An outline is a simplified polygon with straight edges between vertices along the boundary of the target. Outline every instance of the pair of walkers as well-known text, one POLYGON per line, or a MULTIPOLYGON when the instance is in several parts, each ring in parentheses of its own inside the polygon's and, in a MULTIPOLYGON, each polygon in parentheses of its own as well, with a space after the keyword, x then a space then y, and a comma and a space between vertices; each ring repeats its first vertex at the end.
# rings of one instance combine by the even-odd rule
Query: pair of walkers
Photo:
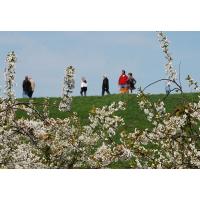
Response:
POLYGON ((25 76, 25 78, 22 85, 23 89, 23 98, 28 98, 26 97, 31 98, 32 98, 33 93, 35 89, 35 83, 33 79, 31 77, 25 76))
MULTIPOLYGON (((108 94, 110 94, 109 89, 109 82, 108 78, 104 75, 103 77, 102 90, 102 96, 104 96, 105 92, 108 94)), ((85 78, 83 77, 81 80, 81 90, 80 92, 81 96, 86 96, 87 94, 87 82, 85 78)))
POLYGON ((119 87, 120 85, 120 92, 123 93, 129 93, 130 90, 131 94, 135 88, 136 89, 135 87, 136 81, 132 74, 133 73, 128 73, 128 77, 126 74, 125 70, 122 70, 122 74, 120 76, 118 82, 119 87))

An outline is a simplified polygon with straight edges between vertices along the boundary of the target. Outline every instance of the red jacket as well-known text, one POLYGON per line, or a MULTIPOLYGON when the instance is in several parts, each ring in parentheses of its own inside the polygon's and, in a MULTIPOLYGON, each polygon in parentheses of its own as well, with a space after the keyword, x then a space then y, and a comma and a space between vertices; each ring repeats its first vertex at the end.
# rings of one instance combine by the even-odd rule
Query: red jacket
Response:
POLYGON ((128 76, 124 74, 125 75, 121 75, 119 78, 119 82, 118 80, 119 85, 122 85, 127 84, 128 78, 128 76))

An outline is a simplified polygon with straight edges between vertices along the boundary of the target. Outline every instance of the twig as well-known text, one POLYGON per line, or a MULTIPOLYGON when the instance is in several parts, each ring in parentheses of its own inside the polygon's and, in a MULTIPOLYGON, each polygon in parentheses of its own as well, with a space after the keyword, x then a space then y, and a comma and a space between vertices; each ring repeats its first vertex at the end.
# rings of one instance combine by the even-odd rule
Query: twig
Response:
POLYGON ((179 84, 182 89, 181 78, 181 67, 180 69, 181 65, 181 61, 180 60, 179 67, 179 84))

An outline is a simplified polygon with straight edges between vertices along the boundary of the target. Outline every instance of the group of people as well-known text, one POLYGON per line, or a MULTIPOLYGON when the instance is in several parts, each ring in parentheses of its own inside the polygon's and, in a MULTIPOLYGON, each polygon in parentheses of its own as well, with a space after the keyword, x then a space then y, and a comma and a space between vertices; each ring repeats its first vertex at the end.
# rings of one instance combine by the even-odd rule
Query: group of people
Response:
POLYGON ((125 70, 122 70, 122 73, 119 78, 118 84, 120 87, 120 92, 123 93, 129 93, 129 90, 131 94, 135 88, 136 89, 135 87, 136 83, 136 81, 132 74, 133 73, 128 73, 128 77, 126 74, 125 70))
MULTIPOLYGON (((118 83, 118 84, 120 88, 120 93, 129 93, 129 90, 131 94, 135 88, 136 81, 132 74, 133 73, 128 73, 128 75, 127 76, 125 70, 122 70, 122 73, 119 78, 118 83)), ((35 88, 35 84, 34 80, 30 77, 26 75, 22 85, 23 89, 23 98, 32 98, 35 88)), ((109 80, 107 76, 105 75, 103 75, 102 90, 102 97, 103 95, 104 97, 105 93, 110 94, 109 87, 109 80)), ((87 80, 83 77, 82 76, 81 83, 81 90, 80 92, 81 96, 86 96, 87 94, 87 89, 88 85, 87 84, 87 80)))
POLYGON ((25 78, 22 85, 23 89, 23 98, 32 98, 33 93, 35 89, 35 83, 33 79, 31 77, 25 76, 25 78))
MULTIPOLYGON (((133 93, 133 89, 134 91, 136 89, 135 84, 136 86, 136 81, 132 74, 133 73, 128 73, 128 75, 127 76, 125 70, 122 70, 122 72, 119 78, 118 83, 118 84, 120 88, 120 93, 133 93)), ((22 85, 23 89, 23 98, 32 98, 35 88, 35 84, 34 80, 30 77, 26 75, 22 85)), ((107 76, 105 75, 103 75, 102 90, 102 96, 104 96, 106 92, 109 96, 110 93, 109 88, 109 80, 107 76)), ((86 96, 87 94, 87 82, 85 78, 83 77, 82 76, 81 83, 81 90, 80 92, 81 96, 86 96)), ((165 90, 167 95, 169 95, 172 90, 171 91, 170 85, 171 87, 171 82, 167 80, 165 90)))
MULTIPOLYGON (((125 70, 122 70, 122 73, 119 78, 118 83, 118 84, 120 88, 120 93, 129 93, 129 90, 131 94, 135 88, 136 81, 132 74, 133 73, 128 73, 128 75, 127 76, 125 70)), ((106 95, 105 94, 105 93, 110 94, 109 87, 109 80, 107 76, 105 75, 103 75, 102 90, 102 96, 106 95)), ((87 82, 85 78, 83 77, 81 80, 81 90, 80 92, 81 96, 86 96, 87 94, 87 82)))

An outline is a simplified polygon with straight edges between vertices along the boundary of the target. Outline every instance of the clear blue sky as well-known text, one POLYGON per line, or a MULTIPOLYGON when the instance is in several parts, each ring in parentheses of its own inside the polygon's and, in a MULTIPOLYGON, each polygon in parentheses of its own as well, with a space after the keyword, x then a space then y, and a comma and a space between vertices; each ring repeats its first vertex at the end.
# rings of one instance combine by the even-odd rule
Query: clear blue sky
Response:
MULTIPOLYGON (((80 80, 83 75, 88 81, 88 95, 101 95, 102 75, 106 73, 110 81, 110 93, 118 93, 117 81, 122 69, 133 73, 137 81, 137 87, 141 86, 144 87, 149 83, 161 78, 165 78, 164 65, 166 61, 160 47, 157 37, 156 32, 64 32, 36 32, 0 32, 0 64, 1 86, 3 83, 3 72, 5 65, 5 58, 8 51, 14 50, 18 58, 16 66, 16 79, 17 85, 15 88, 17 98, 22 96, 22 89, 21 85, 25 75, 30 75, 36 81, 36 86, 35 97, 46 96, 60 96, 62 92, 63 74, 65 66, 72 65, 76 68, 76 73, 75 77, 76 85, 73 95, 79 95, 80 89, 80 80)), ((200 68, 200 32, 166 32, 170 42, 170 50, 174 59, 174 64, 177 68, 181 60, 181 77, 184 84, 186 75, 190 74, 199 82, 200 68)), ((164 82, 149 88, 148 92, 155 93, 164 93, 164 82)), ((190 91, 187 86, 183 84, 185 91, 190 91)))

